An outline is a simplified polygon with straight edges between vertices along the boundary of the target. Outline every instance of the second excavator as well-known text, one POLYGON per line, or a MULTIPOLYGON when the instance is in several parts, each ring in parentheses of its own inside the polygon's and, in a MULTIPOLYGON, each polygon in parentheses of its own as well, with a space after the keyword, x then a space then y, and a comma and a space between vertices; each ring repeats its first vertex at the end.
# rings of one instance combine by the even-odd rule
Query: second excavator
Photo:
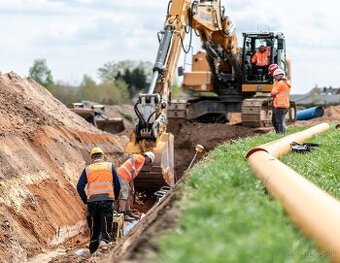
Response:
POLYGON ((285 48, 285 40, 282 34, 266 33, 257 34, 253 33, 244 34, 243 48, 238 48, 237 39, 233 25, 229 17, 224 15, 225 9, 219 0, 202 1, 180 0, 171 0, 168 5, 164 29, 158 33, 159 47, 153 69, 152 80, 147 93, 139 95, 135 110, 138 120, 133 133, 125 149, 125 153, 139 153, 153 150, 156 156, 156 163, 151 169, 145 170, 136 178, 136 188, 140 187, 144 189, 155 190, 166 184, 172 186, 176 183, 177 179, 174 173, 174 135, 168 132, 168 120, 176 121, 180 119, 188 120, 217 121, 223 120, 228 112, 242 112, 244 125, 257 126, 265 124, 270 114, 270 97, 265 94, 270 94, 272 79, 262 69, 251 66, 251 58, 257 47, 265 43, 270 52, 269 62, 276 63, 287 72, 290 67, 286 59, 285 48), (193 71, 184 78, 184 88, 200 95, 183 101, 175 101, 171 99, 172 89, 177 69, 179 58, 182 51, 188 53, 190 49, 185 47, 184 40, 185 36, 189 34, 189 43, 195 33, 200 39, 205 53, 200 53, 195 59, 193 71), (210 96, 201 96, 206 92, 210 92, 210 96))

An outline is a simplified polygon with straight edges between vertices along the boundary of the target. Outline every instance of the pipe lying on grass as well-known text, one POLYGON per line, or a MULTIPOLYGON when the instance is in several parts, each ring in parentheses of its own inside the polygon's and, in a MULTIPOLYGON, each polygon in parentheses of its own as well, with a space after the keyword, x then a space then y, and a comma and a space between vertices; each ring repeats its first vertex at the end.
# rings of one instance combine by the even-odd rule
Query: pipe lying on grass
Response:
POLYGON ((289 215, 299 228, 307 235, 315 239, 323 250, 330 255, 332 261, 340 262, 340 202, 330 195, 278 160, 276 158, 290 151, 290 143, 294 141, 300 143, 316 134, 329 130, 329 126, 326 122, 305 130, 285 137, 274 142, 259 146, 250 150, 247 154, 248 161, 256 176, 260 178, 274 197, 280 201, 289 215))
POLYGON ((324 110, 322 106, 317 106, 315 107, 310 108, 300 111, 298 111, 296 115, 296 119, 299 120, 309 120, 318 117, 322 117, 324 114, 324 110))

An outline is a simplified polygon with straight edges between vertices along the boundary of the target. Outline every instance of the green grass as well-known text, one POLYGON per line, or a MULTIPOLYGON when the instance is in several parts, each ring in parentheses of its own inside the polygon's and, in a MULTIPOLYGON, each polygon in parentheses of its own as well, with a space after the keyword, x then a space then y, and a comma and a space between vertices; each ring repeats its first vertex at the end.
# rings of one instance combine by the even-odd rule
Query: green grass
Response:
POLYGON ((340 199, 340 130, 336 130, 333 128, 332 130, 321 134, 313 138, 309 142, 320 144, 320 149, 312 151, 307 154, 291 153, 283 157, 281 160, 302 175, 332 195, 339 199, 340 199))
MULTIPOLYGON (((295 228, 279 203, 266 193, 262 184, 252 173, 244 156, 247 151, 253 147, 280 138, 277 134, 271 133, 267 135, 239 140, 233 145, 221 145, 212 152, 201 162, 192 169, 186 185, 182 186, 182 199, 177 205, 180 209, 180 218, 178 226, 161 238, 159 254, 149 262, 171 263, 180 262, 184 263, 255 262, 329 262, 329 258, 318 251, 314 242, 306 238, 295 228)), ((340 195, 339 178, 339 144, 340 138, 339 131, 333 129, 316 137, 312 141, 321 144, 320 149, 305 155, 299 154, 290 154, 281 159, 287 164, 337 197, 340 195)), ((292 133, 302 129, 294 129, 292 133)))

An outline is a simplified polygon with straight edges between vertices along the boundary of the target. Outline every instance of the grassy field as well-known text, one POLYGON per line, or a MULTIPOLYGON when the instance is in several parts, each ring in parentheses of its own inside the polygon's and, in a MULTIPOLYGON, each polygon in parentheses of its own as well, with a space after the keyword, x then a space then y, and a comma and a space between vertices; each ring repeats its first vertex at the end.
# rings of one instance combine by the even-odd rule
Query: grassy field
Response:
MULTIPOLYGON (((277 134, 271 133, 266 135, 238 140, 234 145, 225 144, 218 147, 202 161, 192 169, 185 185, 181 186, 182 198, 176 205, 180 212, 180 219, 177 228, 170 231, 160 241, 161 246, 158 256, 149 261, 163 263, 186 262, 204 263, 233 262, 330 262, 330 258, 318 251, 314 242, 306 238, 295 228, 279 203, 267 194, 262 184, 252 173, 244 156, 247 151, 253 147, 280 138, 277 134)), ((310 142, 320 143, 320 149, 306 154, 290 153, 281 160, 315 183, 335 196, 340 198, 340 161, 340 131, 333 129, 315 137, 310 142)), ((293 129, 290 133, 296 132, 302 129, 293 129)))

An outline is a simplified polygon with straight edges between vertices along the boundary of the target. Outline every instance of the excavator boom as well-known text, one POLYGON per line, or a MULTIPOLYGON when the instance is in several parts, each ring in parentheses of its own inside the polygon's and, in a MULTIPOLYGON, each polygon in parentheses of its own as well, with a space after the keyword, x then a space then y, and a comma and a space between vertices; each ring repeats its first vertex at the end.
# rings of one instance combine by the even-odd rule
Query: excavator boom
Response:
MULTIPOLYGON (((152 168, 144 171, 137 178, 136 183, 151 187, 166 184, 172 186, 177 182, 174 173, 174 135, 168 132, 168 120, 175 121, 179 119, 192 120, 198 120, 206 122, 226 122, 225 114, 232 112, 242 112, 242 103, 248 99, 253 99, 258 110, 255 115, 262 114, 262 105, 266 105, 270 98, 255 98, 259 91, 263 91, 264 84, 271 84, 273 80, 259 72, 256 79, 252 79, 252 75, 246 75, 249 70, 248 63, 252 52, 254 52, 260 38, 266 39, 271 46, 271 62, 279 61, 286 70, 284 39, 273 34, 265 35, 244 35, 246 41, 242 49, 238 47, 237 39, 233 24, 228 16, 224 16, 225 10, 220 0, 170 0, 163 29, 158 33, 159 45, 153 69, 153 75, 147 93, 140 94, 134 109, 138 120, 129 142, 125 149, 125 153, 141 153, 152 150, 156 156, 156 162, 152 168), (193 33, 200 37, 202 48, 206 51, 197 57, 197 61, 193 61, 193 68, 197 64, 195 72, 191 75, 186 74, 183 88, 199 95, 191 99, 178 101, 171 100, 171 95, 179 58, 182 50, 188 54, 190 50, 193 33), (184 48, 184 37, 189 34, 189 48, 184 48), (216 96, 200 96, 207 91, 213 92, 216 96), (205 62, 199 63, 200 60, 205 62)), ((247 110, 252 109, 251 105, 247 110)))

